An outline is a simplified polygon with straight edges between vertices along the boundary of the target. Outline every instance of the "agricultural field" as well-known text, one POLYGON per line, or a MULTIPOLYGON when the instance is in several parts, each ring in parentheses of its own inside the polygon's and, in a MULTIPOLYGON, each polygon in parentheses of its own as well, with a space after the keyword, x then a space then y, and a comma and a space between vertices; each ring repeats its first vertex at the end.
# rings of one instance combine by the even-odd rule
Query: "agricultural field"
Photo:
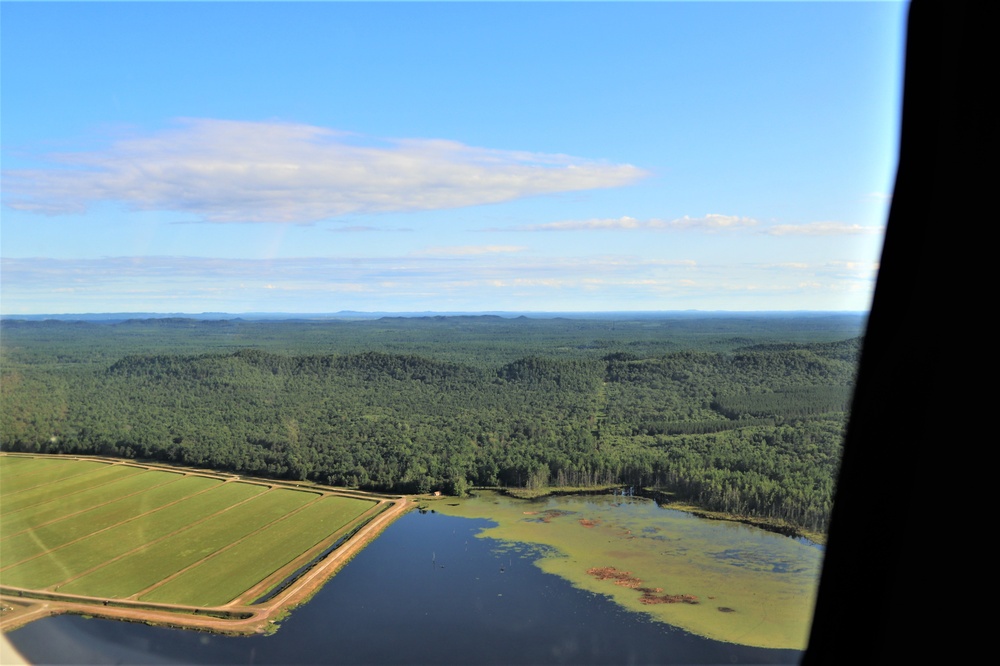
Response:
POLYGON ((0 585, 4 594, 49 599, 63 599, 117 607, 171 607, 196 613, 198 608, 246 608, 324 550, 383 512, 389 502, 352 493, 343 495, 326 488, 306 488, 187 469, 147 466, 131 462, 63 457, 0 455, 0 585))

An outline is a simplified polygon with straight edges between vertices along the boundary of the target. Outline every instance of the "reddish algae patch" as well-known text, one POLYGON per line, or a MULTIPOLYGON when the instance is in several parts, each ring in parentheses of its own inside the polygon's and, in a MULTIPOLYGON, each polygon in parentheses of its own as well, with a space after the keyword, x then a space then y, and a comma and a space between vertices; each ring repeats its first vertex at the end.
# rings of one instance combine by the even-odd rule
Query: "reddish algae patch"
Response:
POLYGON ((697 596, 686 594, 671 595, 662 593, 662 588, 642 587, 642 581, 627 571, 621 571, 613 567, 595 567, 587 570, 587 573, 595 577, 599 580, 612 580, 616 585, 638 590, 641 594, 640 603, 646 605, 680 603, 695 604, 699 603, 697 596))

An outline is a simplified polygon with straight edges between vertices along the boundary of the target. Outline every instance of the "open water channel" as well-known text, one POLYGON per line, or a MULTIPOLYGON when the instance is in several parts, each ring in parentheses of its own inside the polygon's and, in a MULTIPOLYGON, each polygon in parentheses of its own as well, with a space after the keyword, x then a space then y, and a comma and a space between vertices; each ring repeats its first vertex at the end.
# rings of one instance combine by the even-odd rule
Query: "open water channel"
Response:
MULTIPOLYGON (((364 664, 381 665, 446 664, 675 664, 796 663, 802 655, 799 650, 758 648, 700 637, 614 602, 610 596, 574 586, 565 578, 542 570, 536 563, 551 548, 476 536, 497 523, 428 511, 412 511, 394 523, 319 591, 311 601, 293 611, 273 636, 235 637, 66 615, 36 621, 7 635, 16 648, 33 663, 88 664, 364 664)), ((629 513, 657 510, 639 500, 603 509, 629 513)), ((708 525, 720 530, 720 552, 729 552, 733 531, 720 524, 708 525)), ((755 535, 752 531, 751 542, 783 537, 755 535)), ((562 506, 560 497, 539 506, 562 506)), ((808 567, 816 567, 809 555, 804 549, 808 567)), ((603 536, 600 532, 589 532, 593 541, 603 536)))

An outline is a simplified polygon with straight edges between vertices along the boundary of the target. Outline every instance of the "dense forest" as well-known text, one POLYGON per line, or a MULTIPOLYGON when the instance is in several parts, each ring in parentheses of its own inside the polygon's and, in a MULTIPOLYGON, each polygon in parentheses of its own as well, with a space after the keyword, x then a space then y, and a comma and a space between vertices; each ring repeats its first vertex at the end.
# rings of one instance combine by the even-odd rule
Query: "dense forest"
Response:
POLYGON ((708 509, 781 521, 822 532, 828 521, 863 325, 860 315, 663 316, 630 318, 426 317, 347 321, 269 321, 158 319, 95 322, 3 320, 0 337, 0 447, 7 451, 95 454, 176 462, 253 475, 281 477, 376 490, 464 493, 472 486, 542 487, 617 484, 659 488, 708 509))

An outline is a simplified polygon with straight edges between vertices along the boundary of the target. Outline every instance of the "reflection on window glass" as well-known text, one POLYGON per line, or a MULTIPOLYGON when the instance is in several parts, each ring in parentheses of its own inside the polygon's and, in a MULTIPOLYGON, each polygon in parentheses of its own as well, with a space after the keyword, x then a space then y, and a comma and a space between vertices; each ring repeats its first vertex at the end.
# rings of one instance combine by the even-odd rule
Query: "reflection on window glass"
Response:
POLYGON ((0 423, 0 576, 5 636, 30 662, 77 663, 158 659, 180 663, 797 663, 807 639, 859 354, 895 175, 905 3, 552 3, 113 3, 6 3, 1 28, 4 102, 0 423))

